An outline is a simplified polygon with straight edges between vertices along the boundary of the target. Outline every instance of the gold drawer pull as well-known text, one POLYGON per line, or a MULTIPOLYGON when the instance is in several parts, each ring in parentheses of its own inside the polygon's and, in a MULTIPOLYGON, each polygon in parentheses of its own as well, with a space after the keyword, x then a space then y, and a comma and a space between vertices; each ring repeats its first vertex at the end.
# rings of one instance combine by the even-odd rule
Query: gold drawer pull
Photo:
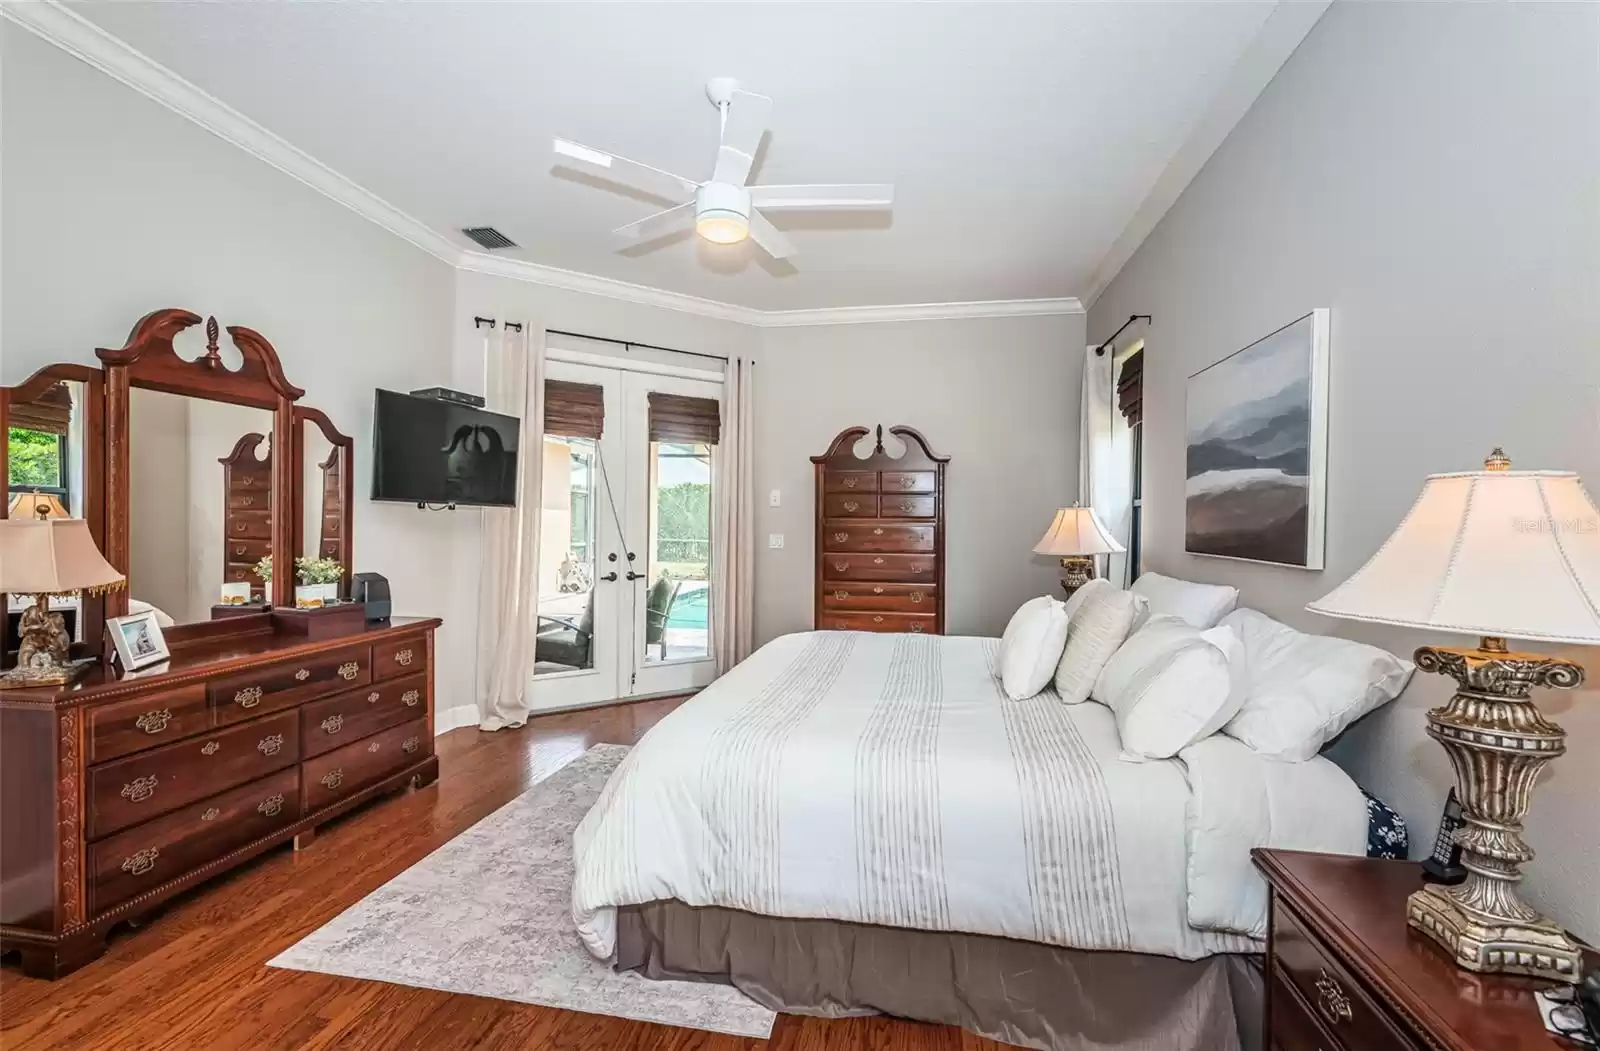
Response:
POLYGON ((834 541, 842 543, 848 540, 849 533, 845 532, 834 532, 833 537, 834 541))
POLYGON ((275 755, 281 748, 284 742, 284 737, 280 734, 272 734, 264 738, 258 743, 257 748, 263 755, 268 756, 275 755))
POLYGON ((145 801, 152 797, 158 784, 158 778, 154 775, 138 777, 123 786, 120 793, 121 797, 136 803, 145 801))
POLYGON ((1338 983, 1325 969, 1321 969, 1319 977, 1315 983, 1318 996, 1318 1008, 1331 1023, 1348 1022, 1353 1021, 1353 1012, 1351 1002, 1338 983))
POLYGON ((910 597, 910 601, 915 604, 920 604, 924 598, 923 593, 919 592, 913 592, 910 597))
POLYGON ((913 623, 910 627, 910 631, 913 633, 923 633, 923 625, 920 623, 913 623))
POLYGON ((202 754, 208 756, 216 754, 220 749, 220 744, 216 741, 208 741, 201 749, 202 754))
POLYGON ((875 586, 872 590, 874 595, 883 595, 883 588, 880 586, 875 586))
POLYGON ((843 486, 848 489, 853 489, 857 488, 858 480, 854 478, 846 478, 842 480, 843 486))
POLYGON ((343 783, 343 773, 342 768, 337 768, 324 775, 320 780, 320 783, 329 789, 336 789, 343 783))
POLYGON ((253 485, 253 480, 250 476, 246 475, 239 478, 239 482, 242 486, 247 487, 253 485))
POLYGON ((910 513, 915 509, 914 505, 909 503, 903 503, 899 505, 899 510, 904 513, 910 513))
POLYGON ((245 507, 249 507, 253 506, 254 502, 253 496, 244 496, 241 501, 241 505, 245 507))
POLYGON ((238 556, 245 556, 247 552, 247 547, 240 545, 235 548, 233 553, 238 556))
POLYGON ((406 739, 402 745, 402 750, 408 754, 416 752, 419 746, 419 737, 413 736, 406 739))
POLYGON ((138 717, 135 724, 136 728, 148 734, 157 734, 162 732, 166 729, 171 718, 170 708, 147 712, 138 717))
POLYGON ((342 714, 335 714, 326 718, 321 722, 320 727, 325 733, 331 735, 337 733, 342 727, 344 721, 342 714))
POLYGON ((381 743, 375 740, 368 744, 367 751, 371 754, 377 753, 381 748, 381 743))
POLYGON ((881 615, 873 616, 873 621, 875 624, 879 624, 883 623, 884 619, 881 615))
POLYGON ((875 557, 873 561, 875 565, 883 565, 885 560, 881 557, 875 557))
POLYGON ((159 855, 159 850, 155 848, 145 848, 124 859, 121 866, 123 871, 136 875, 142 875, 152 870, 159 855))
POLYGON ((311 673, 309 669, 305 668, 298 669, 293 677, 300 682, 304 682, 310 677, 311 673))
POLYGON ((908 490, 915 488, 916 484, 916 480, 912 478, 905 478, 901 480, 902 488, 908 490))
POLYGON ((402 666, 409 666, 413 660, 413 651, 409 648, 397 651, 394 655, 394 660, 402 666))
POLYGON ((340 665, 337 670, 338 675, 342 678, 347 681, 353 680, 359 673, 359 666, 358 662, 351 661, 340 665))
POLYGON ((420 690, 413 689, 407 691, 402 695, 401 699, 404 704, 409 707, 414 707, 420 702, 421 696, 420 690))
POLYGON ((259 704, 263 696, 263 689, 259 686, 252 686, 236 692, 234 702, 245 708, 252 708, 259 704))
POLYGON ((873 533, 877 536, 883 536, 884 530, 880 527, 878 528, 874 528, 873 533))
POLYGON ((860 507, 859 503, 852 501, 847 501, 842 505, 847 512, 852 513, 856 512, 860 507))
POLYGON ((368 703, 376 703, 380 698, 382 694, 378 691, 373 691, 368 694, 366 699, 368 703))
POLYGON ((832 565, 837 572, 842 572, 847 571, 850 567, 850 562, 836 562, 832 565))
POLYGON ((282 794, 274 794, 261 802, 257 808, 258 812, 266 816, 276 816, 282 809, 284 798, 282 794))
POLYGON ((849 598, 850 596, 849 592, 841 589, 833 591, 833 597, 837 600, 844 600, 849 598))
POLYGON ((213 807, 209 807, 200 816, 202 821, 214 821, 221 813, 220 809, 213 807))

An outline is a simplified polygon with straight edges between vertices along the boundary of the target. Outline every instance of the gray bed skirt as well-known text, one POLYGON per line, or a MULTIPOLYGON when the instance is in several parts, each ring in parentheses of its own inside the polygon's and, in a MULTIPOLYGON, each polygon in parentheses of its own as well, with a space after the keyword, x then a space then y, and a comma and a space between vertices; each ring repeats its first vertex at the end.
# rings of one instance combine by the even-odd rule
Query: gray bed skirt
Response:
POLYGON ((774 1011, 829 1017, 876 1014, 954 1025, 1007 1043, 1052 1051, 1260 1051, 1263 986, 1259 956, 1220 955, 1194 961, 1131 953, 1075 950, 990 936, 930 932, 833 921, 778 919, 722 908, 695 908, 674 900, 618 908, 616 967, 654 978, 729 983, 774 1011))

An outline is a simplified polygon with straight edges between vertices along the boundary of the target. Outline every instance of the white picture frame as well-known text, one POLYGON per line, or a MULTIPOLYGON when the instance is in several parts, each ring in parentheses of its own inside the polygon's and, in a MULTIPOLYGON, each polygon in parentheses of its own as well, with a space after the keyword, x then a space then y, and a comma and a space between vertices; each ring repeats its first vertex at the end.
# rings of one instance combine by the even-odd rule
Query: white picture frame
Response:
POLYGON ((1323 570, 1325 555, 1329 380, 1330 308, 1316 308, 1189 377, 1187 388, 1185 524, 1185 551, 1190 554, 1271 564, 1312 571, 1323 570))
POLYGON ((121 664, 125 671, 135 671, 170 659, 170 651, 161 632, 156 611, 152 609, 106 620, 106 629, 111 637, 121 664))

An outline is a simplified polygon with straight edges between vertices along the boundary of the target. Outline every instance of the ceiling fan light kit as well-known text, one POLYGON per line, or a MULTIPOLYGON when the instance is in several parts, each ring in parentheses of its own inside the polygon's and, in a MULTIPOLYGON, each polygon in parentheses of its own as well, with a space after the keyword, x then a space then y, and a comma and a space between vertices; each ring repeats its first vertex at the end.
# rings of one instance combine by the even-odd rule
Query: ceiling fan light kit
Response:
POLYGON ((692 194, 694 198, 617 229, 615 233, 629 244, 645 243, 691 228, 704 240, 726 246, 750 239, 774 259, 784 259, 797 253, 793 244, 758 210, 833 210, 888 209, 894 198, 891 184, 832 184, 747 187, 746 182, 771 112, 772 100, 743 90, 733 78, 716 77, 706 83, 707 98, 718 108, 721 133, 715 162, 710 178, 700 182, 565 139, 554 139, 553 150, 563 163, 671 200, 692 194))

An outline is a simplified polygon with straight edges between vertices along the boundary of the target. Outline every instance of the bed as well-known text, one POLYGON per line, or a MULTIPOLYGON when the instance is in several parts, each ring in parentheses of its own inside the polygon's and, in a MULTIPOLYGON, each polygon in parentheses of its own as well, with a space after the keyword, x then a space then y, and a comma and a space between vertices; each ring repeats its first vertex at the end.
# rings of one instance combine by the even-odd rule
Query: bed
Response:
MULTIPOLYGON (((1291 764, 1263 760, 1232 738, 1216 735, 1163 762, 1124 761, 1112 712, 1097 703, 1066 706, 1050 691, 1019 702, 1005 699, 994 675, 997 639, 818 631, 777 638, 661 722, 631 751, 575 834, 574 921, 589 952, 651 975, 731 980, 784 1009, 836 1014, 874 1008, 959 1024, 1031 1046, 1191 1046, 1168 1032, 1153 1042, 1053 1043, 1060 1018, 969 1018, 973 982, 994 977, 970 963, 988 953, 1001 972, 1032 973, 1042 966, 1113 977, 1120 970, 1157 992, 1162 967, 1215 1002, 1239 981, 1237 954, 1260 952, 1267 925, 1267 890, 1248 860, 1254 845, 1364 854, 1368 808, 1359 787, 1324 758, 1291 764), (878 988, 862 1004, 857 974, 821 974, 818 952, 859 973, 860 962, 944 958, 951 1002, 907 1011, 898 996, 878 988), (739 949, 760 946, 757 964, 739 949)), ((994 993, 1000 1005, 1020 997, 1002 987, 994 993)))

